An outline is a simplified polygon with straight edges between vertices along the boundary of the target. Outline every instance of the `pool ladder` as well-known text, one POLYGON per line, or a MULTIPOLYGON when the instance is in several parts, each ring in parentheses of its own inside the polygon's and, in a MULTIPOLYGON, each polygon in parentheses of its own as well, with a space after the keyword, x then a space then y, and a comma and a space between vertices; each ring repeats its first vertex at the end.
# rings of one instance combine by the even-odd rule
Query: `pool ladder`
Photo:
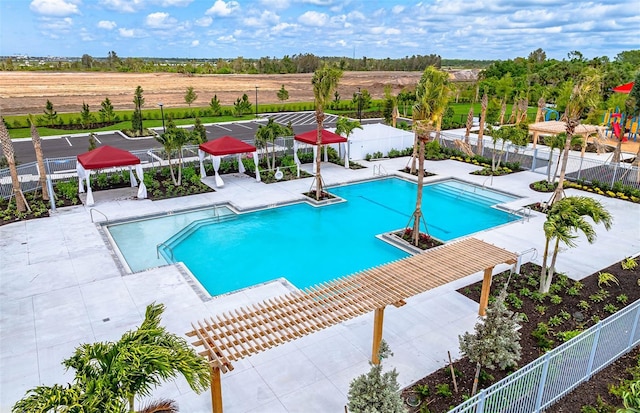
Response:
MULTIPOLYGON (((528 222, 531 215, 532 210, 530 206, 525 206, 512 213, 511 211, 511 214, 518 217, 522 217, 526 218, 526 222, 528 222)), ((524 218, 521 222, 521 223, 525 223, 525 219, 524 218)))
POLYGON ((108 217, 104 213, 100 211, 95 208, 91 208, 90 211, 91 222, 93 223, 95 222, 94 220, 93 213, 94 211, 102 215, 105 219, 108 224, 109 220, 108 217))
POLYGON ((158 244, 157 243, 156 249, 157 255, 157 259, 161 258, 160 257, 160 253, 159 251, 160 247, 164 246, 167 251, 168 249, 170 256, 171 260, 174 261, 174 257, 173 253, 172 248, 165 243, 166 242, 162 242, 158 244))
POLYGON ((387 176, 388 174, 388 173, 384 167, 380 164, 373 166, 373 175, 376 176, 387 176))

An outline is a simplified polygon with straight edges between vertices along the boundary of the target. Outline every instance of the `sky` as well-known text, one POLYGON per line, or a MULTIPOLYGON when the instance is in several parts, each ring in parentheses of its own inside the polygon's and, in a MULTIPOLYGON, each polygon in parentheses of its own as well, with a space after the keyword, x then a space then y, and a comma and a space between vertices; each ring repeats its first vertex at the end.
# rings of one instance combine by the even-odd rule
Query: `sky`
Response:
POLYGON ((110 50, 122 57, 232 58, 242 56, 246 58, 273 57, 309 53, 319 56, 335 56, 381 58, 436 54, 445 59, 503 60, 526 56, 541 47, 549 58, 564 59, 570 51, 578 50, 587 58, 607 56, 613 59, 620 51, 640 49, 640 0, 563 1, 559 0, 435 0, 412 1, 391 0, 0 0, 0 55, 57 56, 79 57, 86 53, 94 57, 106 57, 110 50))

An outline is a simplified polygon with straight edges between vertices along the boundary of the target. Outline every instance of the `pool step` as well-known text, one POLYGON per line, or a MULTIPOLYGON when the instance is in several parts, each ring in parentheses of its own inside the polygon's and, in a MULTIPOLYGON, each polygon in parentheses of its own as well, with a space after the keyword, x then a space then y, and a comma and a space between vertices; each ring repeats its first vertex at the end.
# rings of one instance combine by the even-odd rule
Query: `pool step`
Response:
POLYGON ((467 201, 486 206, 490 206, 505 202, 505 199, 499 199, 496 197, 491 197, 492 194, 485 191, 480 192, 482 193, 475 193, 463 188, 446 185, 438 185, 436 186, 429 187, 429 191, 435 194, 454 199, 459 200, 467 201))
POLYGON ((196 231, 204 226, 213 225, 237 219, 237 214, 230 214, 216 217, 205 218, 193 221, 178 232, 170 237, 165 241, 158 245, 158 252, 169 262, 174 262, 172 250, 173 248, 196 231))

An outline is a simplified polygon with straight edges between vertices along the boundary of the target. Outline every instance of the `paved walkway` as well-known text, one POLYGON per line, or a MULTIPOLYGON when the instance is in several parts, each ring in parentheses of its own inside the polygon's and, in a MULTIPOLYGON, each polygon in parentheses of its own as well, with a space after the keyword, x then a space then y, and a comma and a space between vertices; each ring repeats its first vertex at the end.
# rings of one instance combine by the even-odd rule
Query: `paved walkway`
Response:
MULTIPOLYGON (((191 322, 234 308, 287 292, 287 285, 277 281, 229 295, 202 300, 187 281, 186 270, 179 265, 161 267, 134 274, 123 274, 120 265, 98 225, 91 223, 90 209, 81 206, 61 209, 49 218, 11 224, 0 227, 0 412, 9 412, 12 405, 30 388, 42 384, 66 383, 74 377, 59 364, 81 343, 118 339, 122 333, 139 325, 147 305, 155 300, 167 306, 163 321, 169 330, 181 335, 191 329, 191 322)), ((350 380, 369 369, 373 315, 369 314, 243 360, 222 379, 225 412, 344 412, 350 380)), ((459 281, 409 299, 402 308, 389 307, 385 313, 384 337, 396 355, 385 361, 387 368, 397 368, 401 385, 405 386, 445 365, 448 351, 458 358, 458 335, 474 327, 478 305, 454 291, 483 277, 478 273, 459 281)), ((302 198, 301 193, 310 189, 311 178, 268 185, 259 183, 244 175, 226 175, 225 187, 218 192, 162 201, 132 200, 127 194, 116 196, 95 192, 96 208, 112 220, 229 202, 243 210, 302 198)), ((640 252, 640 206, 592 194, 613 214, 614 224, 609 232, 597 226, 598 240, 590 246, 582 236, 577 241, 578 247, 560 253, 557 268, 575 279, 580 279, 623 258, 640 252)), ((427 170, 437 174, 432 180, 451 176, 516 194, 523 198, 510 204, 514 210, 531 203, 548 200, 549 195, 532 192, 527 185, 545 177, 528 171, 492 179, 468 174, 478 167, 448 160, 427 163, 427 170)), ((540 263, 544 239, 542 231, 543 216, 535 213, 529 219, 478 233, 475 237, 515 252, 536 248, 537 254, 524 254, 524 260, 540 263)), ((195 395, 181 379, 163 385, 153 396, 175 399, 184 412, 211 412, 209 393, 195 395)), ((350 171, 332 164, 322 164, 325 183, 332 185, 372 178, 372 163, 361 161, 370 168, 350 171)), ((407 164, 407 157, 376 162, 392 175, 407 164)), ((583 195, 587 193, 568 189, 567 195, 583 195)), ((104 219, 99 213, 93 213, 96 220, 104 219)))

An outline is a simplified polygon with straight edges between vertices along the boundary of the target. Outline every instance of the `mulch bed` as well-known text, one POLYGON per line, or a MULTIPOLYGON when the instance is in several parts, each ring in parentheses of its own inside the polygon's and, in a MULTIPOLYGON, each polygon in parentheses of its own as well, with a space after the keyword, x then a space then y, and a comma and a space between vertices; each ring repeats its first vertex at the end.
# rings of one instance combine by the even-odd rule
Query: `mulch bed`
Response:
MULTIPOLYGON (((521 275, 514 275, 509 282, 507 302, 510 309, 526 315, 528 320, 522 322, 521 337, 522 355, 519 364, 521 368, 545 353, 544 344, 552 348, 562 344, 562 334, 572 330, 589 328, 599 320, 608 317, 614 308, 619 309, 640 299, 640 267, 633 270, 623 270, 619 262, 594 274, 576 283, 563 276, 555 275, 551 294, 544 296, 537 295, 540 266, 529 263, 522 266, 521 275), (601 271, 613 274, 620 284, 598 285, 598 275, 601 271), (549 331, 538 339, 532 335, 539 323, 544 323, 549 326, 549 331), (621 296, 626 296, 626 302, 621 296)), ((404 389, 401 396, 405 399, 417 390, 416 385, 429 385, 429 394, 423 404, 428 403, 428 408, 431 413, 446 412, 451 408, 461 403, 470 396, 476 365, 465 357, 453 362, 457 378, 458 393, 455 393, 449 366, 439 370, 404 389), (453 393, 448 396, 447 388, 453 393)), ((582 405, 592 403, 595 398, 592 390, 586 390, 582 395, 577 388, 572 394, 572 406, 570 411, 579 411, 582 405)), ((481 376, 479 388, 485 388, 505 377, 511 371, 487 370, 481 376)), ((479 301, 482 281, 462 288, 458 292, 474 300, 479 301)), ((606 388, 611 376, 597 374, 590 380, 590 388, 606 388)), ((494 276, 491 292, 495 296, 508 278, 507 272, 494 276)), ((419 407, 408 407, 410 412, 419 412, 419 407)))

